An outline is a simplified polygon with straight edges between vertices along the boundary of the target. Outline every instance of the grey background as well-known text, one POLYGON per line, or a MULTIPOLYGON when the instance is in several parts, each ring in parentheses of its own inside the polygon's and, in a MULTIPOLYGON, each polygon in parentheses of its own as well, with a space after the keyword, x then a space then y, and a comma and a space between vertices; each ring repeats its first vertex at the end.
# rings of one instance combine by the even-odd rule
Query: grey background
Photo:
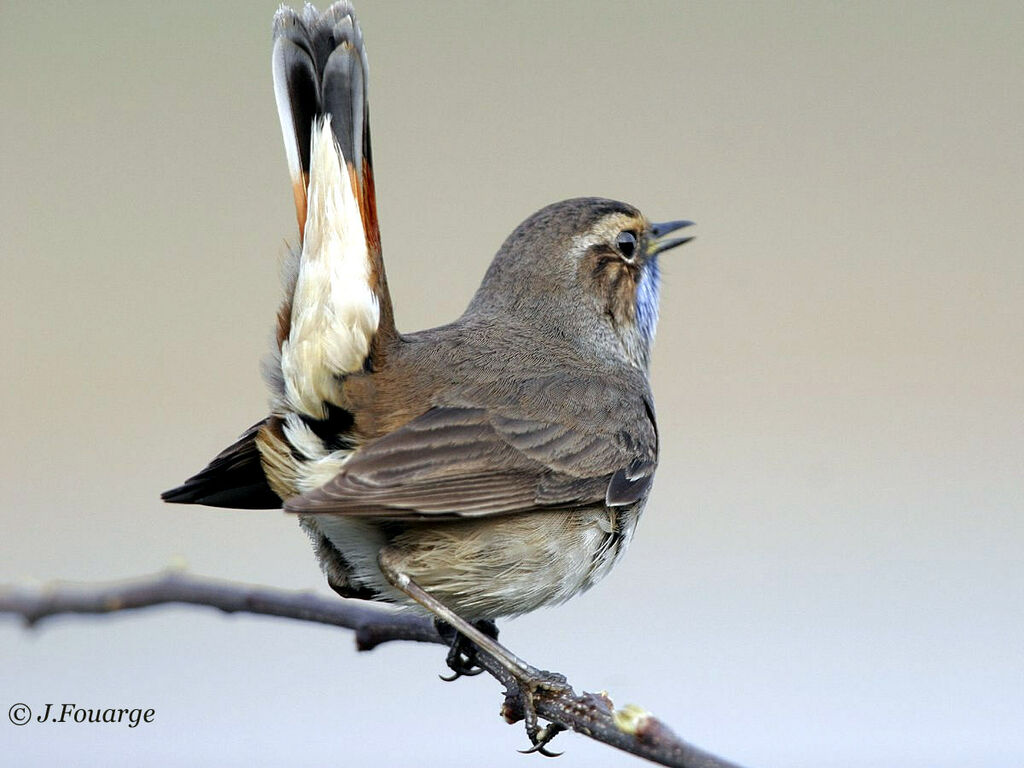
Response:
MULTIPOLYGON (((626 199, 657 219, 685 217, 699 221, 697 242, 666 257, 661 326, 653 373, 664 451, 654 494, 627 558, 603 584, 567 605, 505 624, 504 640, 529 661, 565 672, 576 685, 649 708, 694 742, 751 766, 1019 766, 1024 760, 1024 591, 1021 473, 1024 468, 1024 140, 1024 12, 1020 3, 359 3, 371 58, 374 149, 386 258, 401 329, 444 323, 460 313, 502 239, 527 214, 553 200, 588 193, 626 199)), ((258 361, 268 346, 284 240, 295 240, 293 210, 269 75, 271 3, 5 3, 0 7, 2 399, 0 582, 133 577, 183 559, 196 573, 326 592, 303 534, 282 514, 163 506, 156 495, 197 469, 265 411, 258 361)), ((348 633, 270 619, 230 618, 197 609, 164 609, 100 620, 61 620, 33 633, 0 621, 0 704, 155 707, 158 719, 147 727, 0 724, 0 746, 11 765, 539 765, 515 752, 526 736, 498 720, 499 688, 486 678, 441 684, 441 649, 399 645, 357 656, 348 633)), ((558 766, 635 765, 633 759, 570 735, 558 766)))

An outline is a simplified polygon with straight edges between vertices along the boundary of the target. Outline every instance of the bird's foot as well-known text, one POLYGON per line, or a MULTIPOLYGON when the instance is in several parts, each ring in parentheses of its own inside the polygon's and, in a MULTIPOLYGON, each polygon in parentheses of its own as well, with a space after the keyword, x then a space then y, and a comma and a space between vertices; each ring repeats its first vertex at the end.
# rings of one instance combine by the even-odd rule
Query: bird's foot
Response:
POLYGON ((560 733, 566 730, 565 726, 552 722, 541 727, 537 710, 537 698, 574 694, 564 675, 531 668, 527 675, 517 676, 515 688, 507 691, 503 713, 508 723, 522 719, 532 747, 520 751, 525 754, 537 753, 547 757, 559 757, 562 753, 549 751, 546 746, 560 733))
MULTIPOLYGON (((435 626, 439 634, 450 645, 446 660, 448 667, 452 670, 452 674, 448 676, 440 675, 441 679, 447 682, 452 682, 464 676, 475 676, 484 671, 477 662, 477 648, 475 644, 444 621, 435 618, 435 626)), ((498 630, 494 622, 489 620, 482 620, 472 623, 476 628, 492 639, 497 640, 498 630)))
POLYGON ((452 642, 447 661, 454 674, 446 679, 453 680, 482 671, 478 654, 482 653, 496 664, 495 676, 506 686, 506 696, 503 714, 510 724, 524 719, 532 747, 529 751, 551 757, 558 756, 545 748, 552 739, 566 727, 554 722, 540 728, 538 720, 537 699, 570 698, 575 694, 564 676, 538 669, 528 664, 496 641, 497 629, 492 621, 468 621, 421 587, 405 573, 396 567, 390 554, 383 551, 378 559, 382 572, 391 584, 431 612, 435 618, 435 625, 442 638, 452 642))

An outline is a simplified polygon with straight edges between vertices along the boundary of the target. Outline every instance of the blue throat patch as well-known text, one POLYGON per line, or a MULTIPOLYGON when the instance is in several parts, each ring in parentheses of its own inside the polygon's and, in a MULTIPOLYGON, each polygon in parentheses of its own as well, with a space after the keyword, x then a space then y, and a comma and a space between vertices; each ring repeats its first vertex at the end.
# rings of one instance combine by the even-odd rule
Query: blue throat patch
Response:
POLYGON ((637 288, 636 307, 636 317, 637 327, 645 343, 649 346, 653 343, 658 319, 660 276, 657 254, 644 265, 637 288))

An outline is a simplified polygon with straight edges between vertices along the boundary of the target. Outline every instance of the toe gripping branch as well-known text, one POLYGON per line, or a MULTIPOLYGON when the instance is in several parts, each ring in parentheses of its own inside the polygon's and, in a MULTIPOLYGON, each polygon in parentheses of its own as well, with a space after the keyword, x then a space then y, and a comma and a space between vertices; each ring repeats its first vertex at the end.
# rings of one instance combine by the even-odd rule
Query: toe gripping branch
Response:
POLYGON ((558 755, 547 750, 546 745, 565 728, 555 722, 541 728, 538 721, 538 698, 560 697, 569 700, 575 695, 564 676, 534 668, 496 641, 497 629, 492 621, 467 621, 421 587, 406 574, 401 571, 386 553, 381 554, 379 561, 382 571, 391 584, 431 612, 435 618, 435 626, 443 639, 451 638, 447 662, 454 675, 442 679, 452 680, 477 674, 485 669, 505 686, 506 694, 503 715, 510 724, 522 719, 532 746, 528 751, 551 757, 558 755))
MULTIPOLYGON (((530 670, 535 673, 527 679, 521 679, 502 667, 506 674, 500 675, 506 691, 502 712, 504 719, 511 724, 523 720, 532 747, 519 751, 525 754, 537 753, 547 757, 558 757, 563 753, 548 751, 547 746, 558 734, 567 729, 558 723, 550 723, 540 727, 535 697, 549 693, 563 693, 567 690, 571 692, 564 676, 538 670, 530 670)), ((463 677, 475 676, 485 671, 481 663, 483 652, 474 643, 443 620, 435 619, 435 626, 439 634, 450 646, 445 662, 452 671, 450 676, 440 675, 442 681, 451 682, 463 677)), ((492 640, 497 640, 498 629, 492 620, 475 621, 472 625, 492 640)))
MULTIPOLYGON (((475 676, 485 671, 478 663, 478 650, 476 645, 464 635, 458 632, 448 623, 440 619, 435 619, 434 623, 438 633, 449 646, 446 662, 452 672, 451 676, 439 675, 444 682, 453 682, 461 677, 475 676)), ((489 620, 480 620, 472 623, 476 628, 493 640, 498 640, 498 630, 496 624, 489 620)))

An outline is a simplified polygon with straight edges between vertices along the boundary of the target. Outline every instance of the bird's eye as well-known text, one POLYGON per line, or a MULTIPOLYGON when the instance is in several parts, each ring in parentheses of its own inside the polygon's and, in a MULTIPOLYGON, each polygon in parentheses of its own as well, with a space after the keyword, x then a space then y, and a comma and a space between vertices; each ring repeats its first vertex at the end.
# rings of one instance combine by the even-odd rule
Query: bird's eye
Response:
POLYGON ((637 245, 637 238, 635 233, 627 230, 620 233, 616 240, 616 245, 623 256, 628 260, 632 259, 635 253, 637 245))

